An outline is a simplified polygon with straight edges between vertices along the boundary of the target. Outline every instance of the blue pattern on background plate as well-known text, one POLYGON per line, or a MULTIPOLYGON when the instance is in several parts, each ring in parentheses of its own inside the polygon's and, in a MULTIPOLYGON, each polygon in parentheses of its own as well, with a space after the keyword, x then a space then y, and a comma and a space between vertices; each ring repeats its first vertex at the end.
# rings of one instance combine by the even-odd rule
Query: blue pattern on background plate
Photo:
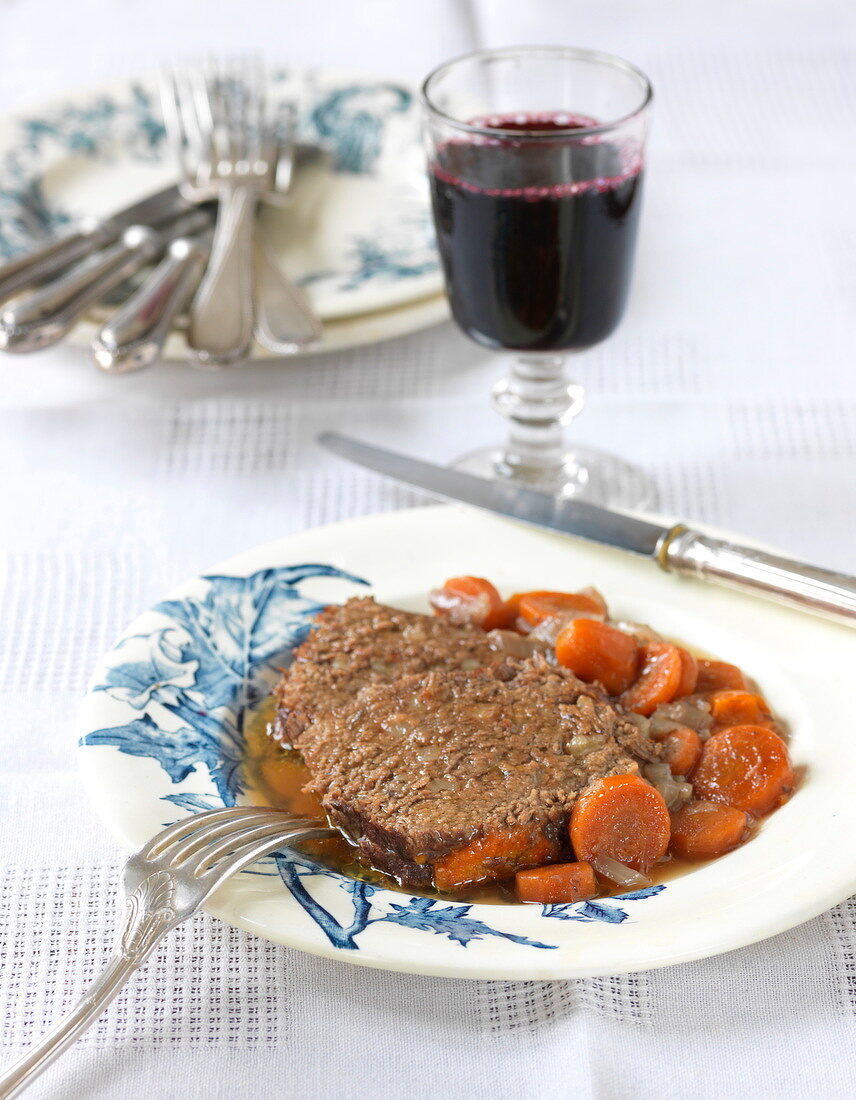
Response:
MULTIPOLYGON (((131 83, 123 94, 100 94, 87 100, 66 103, 40 114, 18 119, 13 139, 0 156, 0 259, 10 258, 35 247, 71 221, 71 214, 57 198, 47 196, 44 183, 46 169, 56 157, 78 156, 110 163, 120 157, 144 163, 163 160, 166 136, 156 95, 140 83, 131 83)), ((331 172, 371 175, 381 156, 389 120, 414 110, 413 95, 408 89, 389 83, 368 84, 352 83, 333 88, 320 85, 311 72, 307 77, 298 130, 300 141, 324 147, 331 152, 331 172)), ((355 235, 346 252, 351 267, 341 272, 317 272, 300 281, 305 283, 337 277, 339 290, 353 290, 370 281, 400 281, 438 271, 430 213, 426 205, 405 233, 387 237, 379 227, 370 240, 355 235)), ((286 71, 272 75, 274 86, 289 78, 286 71)))
MULTIPOLYGON (((90 732, 80 742, 86 746, 112 746, 126 754, 155 760, 175 785, 194 775, 209 776, 217 794, 181 791, 163 796, 163 801, 191 813, 235 803, 244 791, 242 772, 245 716, 269 693, 292 649, 306 637, 313 617, 325 605, 304 594, 301 587, 311 579, 325 578, 363 587, 370 582, 327 564, 311 563, 260 570, 248 576, 208 575, 199 579, 194 595, 162 601, 151 610, 161 622, 149 632, 124 636, 109 655, 106 672, 91 690, 108 696, 128 711, 126 722, 90 732)), ((358 950, 357 937, 372 925, 387 922, 448 939, 464 948, 471 942, 493 936, 528 947, 551 950, 555 945, 497 929, 470 914, 473 906, 397 894, 339 874, 295 850, 277 854, 252 873, 277 876, 336 948, 358 950), (312 888, 324 880, 336 882, 350 903, 349 919, 342 923, 315 896, 312 888)), ((541 907, 543 918, 616 924, 626 922, 630 914, 616 903, 648 899, 665 889, 661 884, 610 900, 541 907)))

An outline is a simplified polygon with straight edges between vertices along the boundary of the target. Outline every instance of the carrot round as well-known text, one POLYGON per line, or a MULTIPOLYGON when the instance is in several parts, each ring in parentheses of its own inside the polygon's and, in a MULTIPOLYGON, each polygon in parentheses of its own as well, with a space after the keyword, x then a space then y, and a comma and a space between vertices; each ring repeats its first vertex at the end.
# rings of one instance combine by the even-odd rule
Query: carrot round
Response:
POLYGON ((546 904, 568 903, 586 900, 599 894, 599 888, 593 868, 587 862, 573 862, 530 869, 517 872, 515 876, 515 888, 517 899, 521 902, 532 902, 546 904))
POLYGON ((681 727, 668 733, 661 741, 664 761, 668 763, 673 775, 687 776, 693 771, 701 756, 703 745, 698 733, 689 727, 681 727))
POLYGON ((644 873, 667 852, 670 834, 670 818, 663 795, 638 775, 624 774, 594 780, 577 799, 571 815, 570 838, 577 859, 593 863, 596 868, 598 856, 608 857, 644 873))
POLYGON ((679 683, 674 698, 679 698, 695 692, 698 675, 698 661, 691 653, 682 647, 678 647, 681 664, 681 674, 679 683))
POLYGON ((687 805, 672 815, 670 848, 675 855, 693 859, 707 859, 717 857, 739 846, 747 838, 751 818, 745 812, 734 807, 712 802, 695 802, 687 805))
POLYGON ((743 690, 727 689, 713 693, 710 698, 710 711, 716 725, 723 727, 748 724, 772 727, 773 721, 765 700, 760 695, 743 690))
POLYGON ((480 626, 487 631, 506 626, 507 616, 506 606, 494 585, 486 579, 473 576, 461 576, 447 580, 443 586, 430 594, 429 600, 436 614, 442 615, 459 624, 470 623, 480 626))
POLYGON ((555 650, 557 659, 561 665, 570 669, 582 680, 590 683, 598 680, 610 695, 620 695, 633 681, 637 668, 639 648, 633 637, 607 624, 587 618, 574 619, 558 635, 555 650))
POLYGON ((723 803, 757 816, 767 813, 786 800, 794 785, 794 775, 785 742, 768 728, 757 725, 739 725, 714 733, 705 744, 700 761, 691 777, 695 795, 699 800, 723 803))
POLYGON ((748 690, 748 681, 743 673, 737 666, 720 661, 704 659, 698 659, 698 677, 695 689, 697 693, 707 693, 726 689, 743 690, 748 690))
POLYGON ((579 614, 604 617, 606 613, 606 607, 602 600, 588 593, 570 593, 539 590, 523 593, 516 597, 519 616, 530 626, 535 626, 549 618, 572 614, 579 614))
POLYGON ((648 717, 660 704, 669 702, 675 698, 681 683, 683 672, 683 664, 679 647, 666 643, 652 643, 642 647, 642 662, 639 675, 636 680, 624 693, 621 701, 627 708, 648 717))

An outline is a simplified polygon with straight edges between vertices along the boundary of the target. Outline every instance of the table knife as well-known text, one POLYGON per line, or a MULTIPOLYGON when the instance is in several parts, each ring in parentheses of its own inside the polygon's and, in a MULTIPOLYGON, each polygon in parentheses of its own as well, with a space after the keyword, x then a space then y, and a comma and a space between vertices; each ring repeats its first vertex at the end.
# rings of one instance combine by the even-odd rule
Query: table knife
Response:
POLYGON ((142 224, 126 228, 116 243, 87 257, 45 285, 6 305, 0 313, 0 350, 15 353, 30 353, 50 346, 62 339, 83 314, 146 264, 155 261, 173 237, 201 232, 211 226, 211 211, 205 208, 191 207, 190 211, 173 221, 160 232, 142 224))
POLYGON ((328 432, 318 437, 321 446, 343 458, 436 497, 460 502, 540 528, 592 541, 650 558, 666 571, 688 575, 747 592, 856 628, 856 578, 711 536, 680 523, 665 525, 634 515, 613 511, 587 502, 562 499, 507 481, 484 479, 328 432))
POLYGON ((161 357, 164 345, 178 313, 187 306, 198 285, 210 252, 211 236, 210 231, 195 238, 180 237, 172 241, 162 261, 140 286, 101 328, 91 344, 92 357, 96 365, 106 373, 121 374, 141 369, 154 363, 161 357))
POLYGON ((125 230, 135 225, 146 225, 157 228, 191 209, 192 205, 182 197, 177 186, 171 186, 130 205, 103 219, 85 218, 67 233, 37 249, 0 265, 0 303, 7 301, 20 290, 41 283, 92 253, 116 242, 125 230))

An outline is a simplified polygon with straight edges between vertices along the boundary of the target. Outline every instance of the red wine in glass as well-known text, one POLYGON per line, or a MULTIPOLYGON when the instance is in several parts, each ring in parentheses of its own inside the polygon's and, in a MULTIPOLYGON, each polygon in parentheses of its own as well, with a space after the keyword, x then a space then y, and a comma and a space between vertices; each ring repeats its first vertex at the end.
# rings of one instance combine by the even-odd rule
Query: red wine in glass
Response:
POLYGON ((656 502, 656 489, 647 474, 623 458, 584 444, 566 448, 563 428, 583 407, 583 388, 565 376, 564 354, 588 349, 609 338, 621 321, 628 297, 643 188, 643 165, 653 89, 642 71, 626 61, 600 52, 569 47, 518 46, 474 52, 442 64, 429 75, 422 88, 429 181, 438 245, 453 316, 462 331, 483 346, 514 352, 507 376, 493 387, 493 407, 507 419, 509 431, 505 445, 480 448, 455 463, 469 473, 525 484, 559 497, 573 497, 624 508, 643 508, 656 502))
POLYGON ((555 113, 490 117, 472 123, 502 129, 502 137, 450 140, 437 149, 430 176, 436 234, 453 314, 458 325, 472 338, 489 347, 532 352, 579 350, 599 343, 614 331, 624 311, 630 283, 644 176, 638 152, 598 136, 574 138, 573 130, 597 127, 594 119, 555 113), (533 144, 515 141, 507 132, 557 134, 533 144))

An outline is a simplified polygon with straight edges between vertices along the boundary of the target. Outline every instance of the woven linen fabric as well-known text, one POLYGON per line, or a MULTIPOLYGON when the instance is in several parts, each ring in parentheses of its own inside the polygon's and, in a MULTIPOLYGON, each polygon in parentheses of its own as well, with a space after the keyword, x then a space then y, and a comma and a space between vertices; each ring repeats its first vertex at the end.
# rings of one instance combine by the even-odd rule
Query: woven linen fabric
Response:
MULTIPOLYGON (((271 60, 347 67, 416 81, 441 59, 481 45, 558 41, 613 50, 634 60, 654 77, 656 97, 645 209, 631 306, 616 336, 571 363, 589 395, 573 434, 644 464, 658 480, 663 511, 739 530, 808 558, 854 572, 856 536, 856 215, 856 10, 845 0, 728 0, 675 4, 669 0, 409 0, 316 0, 310 5, 251 0, 243 4, 20 0, 0 7, 8 48, 0 78, 0 111, 21 110, 47 96, 145 71, 178 52, 263 50, 271 60)), ((441 461, 500 436, 487 394, 504 365, 446 325, 380 345, 301 361, 202 374, 175 363, 121 379, 98 375, 80 351, 62 347, 28 359, 0 358, 0 1054, 10 1060, 80 996, 106 956, 116 927, 120 848, 96 818, 77 774, 72 730, 76 708, 95 661, 129 620, 181 580, 246 547, 318 524, 424 503, 424 497, 330 458, 313 441, 322 429, 337 429, 441 461)), ((852 899, 799 928, 725 956, 641 974, 557 982, 456 981, 373 971, 286 950, 199 914, 169 937, 91 1031, 32 1087, 33 1098, 184 1100, 284 1097, 318 1100, 422 1098, 852 1097, 856 1072, 856 905, 852 899)))

